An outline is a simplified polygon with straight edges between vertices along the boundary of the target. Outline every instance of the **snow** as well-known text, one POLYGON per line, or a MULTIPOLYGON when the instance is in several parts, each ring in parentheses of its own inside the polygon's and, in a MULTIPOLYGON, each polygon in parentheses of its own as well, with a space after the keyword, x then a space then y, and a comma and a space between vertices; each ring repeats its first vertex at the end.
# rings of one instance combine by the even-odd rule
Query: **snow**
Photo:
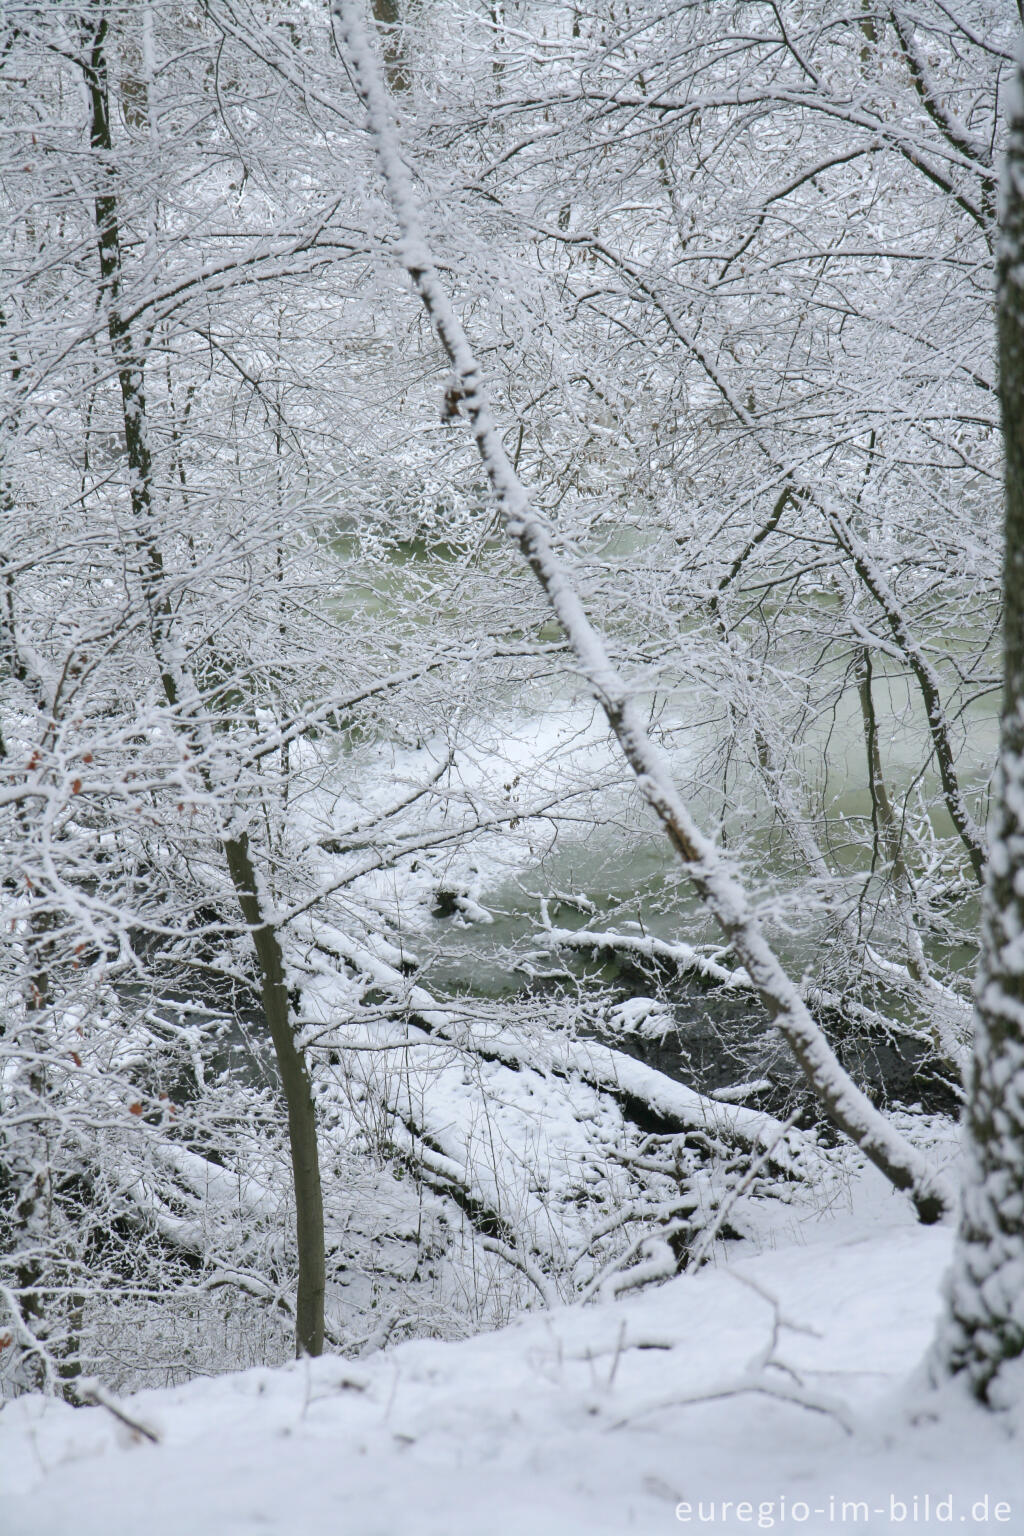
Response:
POLYGON ((744 1255, 622 1300, 532 1314, 499 1331, 456 1343, 417 1339, 353 1364, 337 1357, 203 1380, 125 1400, 126 1413, 157 1432, 161 1443, 150 1444, 101 1407, 77 1409, 41 1396, 18 1399, 0 1412, 0 1480, 3 1536, 244 1536, 346 1532, 358 1536, 572 1536, 577 1533, 657 1533, 690 1527, 729 1533, 747 1530, 908 1532, 979 1523, 1020 1532, 1024 1515, 1024 1462, 1000 1421, 952 1394, 934 1399, 908 1384, 931 1339, 952 1235, 948 1228, 910 1226, 902 1201, 874 1199, 869 1216, 844 1212, 789 1230, 775 1250, 744 1255))

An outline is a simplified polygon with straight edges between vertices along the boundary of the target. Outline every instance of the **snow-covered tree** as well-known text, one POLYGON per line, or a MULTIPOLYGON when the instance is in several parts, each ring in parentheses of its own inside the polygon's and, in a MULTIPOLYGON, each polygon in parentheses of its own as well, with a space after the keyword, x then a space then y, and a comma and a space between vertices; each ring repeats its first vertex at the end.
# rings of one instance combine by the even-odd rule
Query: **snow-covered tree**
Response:
MULTIPOLYGON (((218 1317, 224 1361, 273 1354, 296 1324, 301 1346, 369 1347, 396 1326, 387 1299, 413 1286, 407 1327, 455 1329, 533 1303, 644 1284, 702 1253, 742 1182, 829 1176, 813 1137, 813 1087, 929 1217, 945 1200, 928 1167, 859 1093, 956 1096, 969 1019, 964 974, 979 870, 996 578, 998 438, 988 322, 995 101, 1012 19, 1007 5, 686 4, 452 9, 377 1, 368 8, 440 283, 473 337, 477 372, 407 297, 419 269, 399 242, 327 9, 259 0, 22 0, 2 20, 4 259, 0 605, 5 953, 0 1072, 0 1337, 17 1334, 16 1386, 128 1357, 115 1314, 139 1320, 155 1368, 187 1372, 186 1349, 218 1317), (706 1097, 706 1076, 677 1049, 662 983, 739 999, 774 1070, 733 1079, 750 1103, 706 1097), (551 591, 571 579, 616 668, 598 684, 640 783, 608 751, 585 684, 596 675, 585 628, 582 669, 496 518, 526 484, 563 576, 523 534, 551 591), (520 883, 522 997, 458 997, 442 980, 449 943, 489 927, 485 869, 510 868, 520 883), (642 835, 657 902, 559 884, 544 853, 605 861, 642 835), (650 997, 577 985, 570 957, 593 953, 634 970, 650 997), (723 939, 648 830, 641 793, 651 788, 671 838, 726 931, 723 939), (657 748, 752 896, 731 883, 650 764, 657 748), (905 1068, 906 1092, 863 1065, 875 1048, 905 1068), (802 1060, 785 1066, 756 991, 802 1060), (482 430, 480 378, 505 432, 482 430), (467 450, 469 425, 488 440, 483 469, 467 450)), ((744 1055, 723 1024, 720 1057, 744 1055)))
MULTIPOLYGON (((77 1342, 59 1315, 82 1311, 68 1225, 119 1228, 120 1204, 95 1194, 108 1177, 95 1094, 142 1120, 150 1112, 187 1162, 205 1138, 204 1115, 172 1115, 175 1070, 152 1045, 151 1012, 173 1033, 175 1016, 202 1021, 190 1091, 201 1096, 224 993, 263 1013, 287 1110, 297 1221, 296 1343, 309 1354, 323 1347, 325 1240, 317 1136, 308 1063, 295 1030, 299 981, 288 973, 282 922, 358 876, 332 878, 308 860, 326 857, 328 802, 308 803, 323 762, 311 739, 334 751, 354 705, 409 689, 438 666, 436 656, 396 657, 401 625, 384 634, 359 610, 334 623, 316 609, 341 512, 311 513, 337 449, 308 379, 332 365, 297 333, 309 319, 286 315, 285 292, 303 274, 338 267, 353 253, 351 239, 328 227, 337 201, 275 202, 275 177, 300 175, 295 156, 282 155, 249 174, 228 111, 257 116, 251 77, 231 73, 220 36, 189 6, 97 3, 25 6, 7 20, 5 67, 22 158, 9 184, 11 293, 4 334, 9 356, 4 447, 4 644, 10 690, 3 737, 9 767, 8 918, 17 936, 5 1031, 5 1209, 13 1314, 38 1359, 76 1355, 77 1342), (51 1123, 69 1124, 68 1095, 79 1100, 72 1137, 53 1138, 51 1123), (28 223, 16 216, 20 197, 44 210, 28 223), (217 77, 218 112, 210 119, 205 89, 217 77)), ((114 1180, 174 1243, 166 1197, 126 1152, 114 1180)), ((246 149, 255 161, 268 148, 250 121, 246 149)), ((214 1141, 201 1149, 219 1164, 236 1160, 214 1141)))
POLYGON ((647 730, 640 702, 612 663, 602 636, 592 625, 553 542, 551 527, 535 508, 504 447, 490 404, 481 368, 447 292, 425 234, 419 206, 394 126, 392 107, 362 21, 360 0, 333 0, 398 230, 397 254, 425 308, 452 366, 454 389, 465 410, 506 532, 537 578, 651 810, 658 819, 703 903, 720 927, 806 1079, 834 1121, 881 1170, 896 1188, 908 1191, 922 1220, 934 1221, 948 1208, 949 1192, 926 1160, 899 1136, 842 1069, 821 1030, 767 942, 744 891, 714 845, 697 826, 672 777, 667 759, 647 730))
POLYGON ((998 275, 999 388, 1005 444, 1004 687, 999 757, 984 908, 982 957, 976 997, 976 1030, 965 1124, 965 1167, 962 1210, 948 1297, 949 1312, 933 1356, 937 1375, 960 1376, 977 1398, 997 1409, 1019 1404, 1024 1386, 1024 945, 1024 72, 1019 71, 1009 94, 1009 132, 1002 179, 998 275))
POLYGON ((439 1000, 408 975, 439 889, 472 913, 471 840, 496 829, 526 840, 540 817, 556 829, 590 785, 554 772, 519 791, 470 772, 474 734, 510 688, 562 664, 540 600, 496 543, 476 470, 447 464, 458 445, 438 421, 439 360, 400 311, 394 276, 378 259, 380 212, 364 135, 351 127, 351 90, 305 7, 38 2, 9 15, 0 73, 9 124, 4 250, 13 279, 4 318, 3 579, 4 920, 8 923, 0 1062, 0 1295, 4 1386, 53 1385, 84 1370, 141 1371, 187 1373, 212 1335, 224 1364, 276 1355, 290 1329, 304 1351, 387 1336, 386 1298, 411 1290, 402 1325, 451 1328, 504 1316, 515 1299, 621 1288, 670 1271, 750 1158, 772 1177, 804 1177, 801 1139, 772 1115, 712 1102, 606 1045, 579 1046, 575 1010, 553 1004, 490 1010, 439 1000), (388 392, 408 400, 419 430, 367 407, 388 392))

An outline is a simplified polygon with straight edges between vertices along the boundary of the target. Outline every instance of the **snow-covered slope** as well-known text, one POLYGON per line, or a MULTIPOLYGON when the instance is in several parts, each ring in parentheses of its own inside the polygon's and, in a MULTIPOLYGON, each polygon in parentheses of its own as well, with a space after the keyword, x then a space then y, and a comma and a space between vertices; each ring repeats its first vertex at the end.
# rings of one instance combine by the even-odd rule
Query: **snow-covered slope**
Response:
POLYGON ((0 1531, 6 1536, 334 1536, 562 1536, 697 1529, 720 1532, 934 1531, 979 1528, 1024 1533, 1024 1456, 986 1414, 957 1402, 936 1403, 906 1386, 930 1339, 951 1233, 905 1225, 894 1204, 888 1226, 841 1217, 818 1222, 785 1247, 742 1258, 613 1304, 535 1314, 503 1330, 459 1343, 413 1341, 358 1363, 329 1359, 223 1377, 141 1394, 123 1405, 161 1437, 154 1445, 123 1427, 102 1406, 78 1410, 39 1398, 19 1399, 0 1412, 0 1531))

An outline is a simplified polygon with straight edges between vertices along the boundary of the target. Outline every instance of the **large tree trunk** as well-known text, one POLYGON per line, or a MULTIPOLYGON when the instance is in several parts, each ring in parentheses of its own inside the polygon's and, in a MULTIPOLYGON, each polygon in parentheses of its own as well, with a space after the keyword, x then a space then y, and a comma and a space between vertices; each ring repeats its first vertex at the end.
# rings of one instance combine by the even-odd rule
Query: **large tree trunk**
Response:
MULTIPOLYGON (((1009 1406, 1011 1364, 1024 1356, 1024 265, 1024 71, 1018 71, 1004 175, 998 274, 998 333, 1001 408, 1005 441, 1006 542, 1004 568, 1004 689, 999 760, 984 907, 982 959, 976 998, 976 1036, 965 1128, 966 1162, 961 1218, 949 1290, 948 1313, 935 1348, 935 1376, 962 1375, 975 1396, 992 1407, 1009 1406)), ((1020 1391, 1019 1365, 1015 1365, 1016 1393, 1020 1391)))

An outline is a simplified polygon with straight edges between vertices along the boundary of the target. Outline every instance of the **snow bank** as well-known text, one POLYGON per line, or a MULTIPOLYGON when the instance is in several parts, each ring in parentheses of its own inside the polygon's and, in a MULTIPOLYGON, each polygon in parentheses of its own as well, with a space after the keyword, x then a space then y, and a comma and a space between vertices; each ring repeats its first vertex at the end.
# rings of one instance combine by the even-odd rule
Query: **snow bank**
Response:
MULTIPOLYGON (((77 1410, 39 1398, 22 1399, 0 1412, 0 1530, 11 1536, 239 1536, 249 1532, 286 1536, 573 1536, 577 1533, 776 1532, 1024 1530, 1024 1474, 1020 1452, 980 1410, 945 1402, 942 1416, 909 1422, 906 1382, 930 1340, 951 1233, 902 1225, 870 1230, 846 1217, 815 1226, 809 1239, 689 1276, 618 1303, 535 1314, 501 1331, 458 1343, 412 1341, 354 1365, 336 1358, 212 1379, 138 1395, 124 1406, 160 1434, 161 1444, 146 1443, 99 1407, 77 1410)), ((903 1221, 902 1209, 891 1200, 888 1219, 903 1221)))

